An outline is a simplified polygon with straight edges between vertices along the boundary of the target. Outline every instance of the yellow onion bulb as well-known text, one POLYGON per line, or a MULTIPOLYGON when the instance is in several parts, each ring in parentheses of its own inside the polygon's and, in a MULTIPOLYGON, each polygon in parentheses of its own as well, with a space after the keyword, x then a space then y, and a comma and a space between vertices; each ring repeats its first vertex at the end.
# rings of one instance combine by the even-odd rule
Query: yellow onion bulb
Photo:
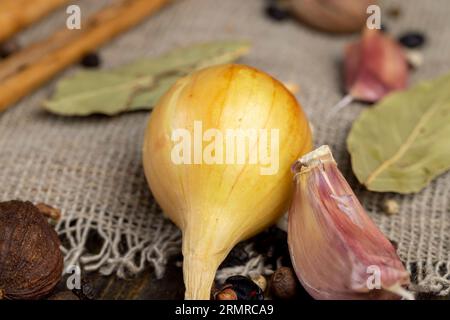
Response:
POLYGON ((186 299, 208 299, 217 268, 235 244, 256 234, 275 222, 287 207, 293 186, 290 166, 298 157, 312 149, 312 138, 307 119, 296 99, 280 82, 263 72, 245 65, 227 64, 203 69, 177 81, 160 100, 150 116, 143 146, 143 162, 146 177, 153 195, 163 210, 182 231, 183 241, 182 250, 184 258, 183 267, 186 299), (234 156, 232 139, 228 140, 230 134, 257 132, 257 139, 234 140, 234 156), (262 139, 265 132, 266 140, 262 139))

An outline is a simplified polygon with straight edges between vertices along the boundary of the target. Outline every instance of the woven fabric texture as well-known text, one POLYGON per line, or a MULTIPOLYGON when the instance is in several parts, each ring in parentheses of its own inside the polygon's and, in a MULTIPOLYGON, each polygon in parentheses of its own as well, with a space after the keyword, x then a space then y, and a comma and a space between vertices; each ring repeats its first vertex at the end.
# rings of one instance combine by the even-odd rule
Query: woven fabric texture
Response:
MULTIPOLYGON (((180 251, 180 233, 172 223, 165 218, 152 198, 145 180, 141 163, 141 148, 148 112, 138 112, 112 117, 65 118, 46 113, 40 105, 51 93, 55 86, 55 80, 0 115, 0 200, 20 199, 46 203, 62 209, 63 217, 56 227, 63 239, 66 265, 81 263, 88 272, 95 270, 107 274, 115 273, 122 277, 139 272, 145 268, 153 267, 158 277, 162 276, 169 256, 180 251), (100 245, 97 249, 86 245, 93 236, 100 245)), ((367 192, 358 185, 351 171, 349 156, 344 144, 352 122, 366 105, 353 103, 332 119, 325 118, 330 107, 342 98, 339 64, 345 44, 357 36, 335 36, 317 32, 292 21, 277 23, 266 18, 263 12, 265 0, 178 0, 131 31, 121 36, 100 50, 104 68, 120 65, 141 56, 153 56, 176 47, 204 41, 227 39, 249 39, 252 44, 252 52, 240 61, 261 69, 283 81, 297 83, 300 88, 297 96, 313 124, 315 145, 329 144, 342 171, 352 185, 370 215, 387 236, 398 243, 398 253, 414 276, 412 290, 444 294, 450 294, 450 173, 444 174, 436 179, 420 193, 405 196, 367 192), (386 198, 393 198, 399 202, 401 210, 397 215, 387 216, 382 213, 381 204, 386 198)), ((411 74, 411 83, 435 77, 450 70, 450 24, 448 17, 450 2, 446 0, 420 1, 381 1, 382 9, 400 6, 403 12, 399 18, 384 20, 393 36, 412 29, 423 31, 427 36, 427 46, 421 50, 424 56, 424 64, 411 74)), ((62 9, 19 36, 20 44, 26 44, 35 41, 65 26, 66 13, 62 9)), ((80 5, 83 15, 87 15, 109 1, 74 1, 80 5)), ((59 77, 68 76, 80 67, 74 66, 59 77)))

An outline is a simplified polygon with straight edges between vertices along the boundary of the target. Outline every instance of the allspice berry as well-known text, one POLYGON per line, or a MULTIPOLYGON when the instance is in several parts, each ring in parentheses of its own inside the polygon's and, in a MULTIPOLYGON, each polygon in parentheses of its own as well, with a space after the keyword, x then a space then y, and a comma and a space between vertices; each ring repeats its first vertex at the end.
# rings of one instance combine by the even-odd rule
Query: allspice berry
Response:
POLYGON ((271 292, 274 298, 283 299, 292 299, 297 294, 298 288, 298 281, 294 272, 292 268, 286 267, 281 267, 275 271, 271 278, 270 287, 271 292))
POLYGON ((14 201, 0 202, 0 294, 2 299, 39 299, 49 294, 59 282, 62 276, 63 266, 63 258, 60 248, 60 241, 55 231, 48 223, 44 215, 31 202, 14 201))

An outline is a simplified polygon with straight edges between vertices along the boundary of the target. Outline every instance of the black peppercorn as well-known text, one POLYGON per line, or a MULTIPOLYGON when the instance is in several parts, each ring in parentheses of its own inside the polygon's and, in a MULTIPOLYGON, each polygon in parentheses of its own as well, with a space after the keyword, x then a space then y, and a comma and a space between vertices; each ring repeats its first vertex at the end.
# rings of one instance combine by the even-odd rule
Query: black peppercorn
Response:
POLYGON ((88 53, 83 57, 81 61, 81 65, 87 68, 94 68, 98 67, 101 63, 101 61, 99 55, 96 53, 88 53))
POLYGON ((275 3, 272 3, 267 6, 265 10, 266 15, 270 18, 275 21, 282 21, 288 19, 290 16, 290 12, 285 9, 281 7, 275 3))
POLYGON ((410 48, 417 48, 422 46, 425 42, 425 36, 422 34, 418 32, 410 32, 400 36, 399 41, 403 46, 410 48))

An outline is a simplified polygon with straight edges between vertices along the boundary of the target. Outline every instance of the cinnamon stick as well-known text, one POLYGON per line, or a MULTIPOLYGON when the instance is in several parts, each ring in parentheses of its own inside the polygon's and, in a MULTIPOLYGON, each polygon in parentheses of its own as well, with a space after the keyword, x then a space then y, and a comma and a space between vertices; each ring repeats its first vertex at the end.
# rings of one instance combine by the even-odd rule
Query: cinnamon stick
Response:
POLYGON ((54 10, 63 4, 67 2, 67 0, 35 0, 31 1, 27 0, 2 0, 0 3, 0 42, 2 42, 21 30, 44 17, 46 15, 54 10))
POLYGON ((135 25, 165 5, 170 0, 123 0, 116 4, 102 9, 84 22, 80 30, 64 30, 57 32, 46 40, 30 47, 23 52, 15 55, 0 64, 0 112, 49 80, 62 70, 81 59, 86 53, 95 49, 120 33, 135 25))

